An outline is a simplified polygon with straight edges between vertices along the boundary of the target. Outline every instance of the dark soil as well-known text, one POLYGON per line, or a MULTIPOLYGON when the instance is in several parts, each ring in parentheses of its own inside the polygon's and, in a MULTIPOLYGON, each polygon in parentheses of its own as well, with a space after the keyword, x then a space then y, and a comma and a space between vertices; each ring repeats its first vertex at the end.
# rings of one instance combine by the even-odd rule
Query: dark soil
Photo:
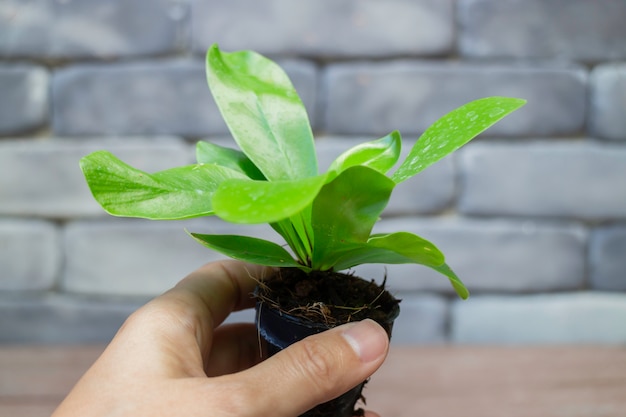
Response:
POLYGON ((371 318, 387 329, 394 318, 389 316, 397 311, 398 300, 385 290, 385 282, 380 285, 373 281, 368 281, 353 275, 328 271, 314 271, 308 274, 297 268, 283 268, 274 276, 260 285, 259 298, 270 305, 292 316, 301 317, 333 327, 344 323, 371 318))

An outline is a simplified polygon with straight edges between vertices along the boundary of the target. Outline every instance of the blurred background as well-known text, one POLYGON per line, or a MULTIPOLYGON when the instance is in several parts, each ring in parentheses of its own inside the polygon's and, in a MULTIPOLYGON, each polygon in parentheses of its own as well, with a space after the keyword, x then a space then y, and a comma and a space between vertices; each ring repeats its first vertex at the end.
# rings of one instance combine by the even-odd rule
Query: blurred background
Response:
MULTIPOLYGON (((200 138, 234 146, 213 102, 204 77, 204 53, 216 41, 225 50, 252 49, 276 59, 289 74, 306 105, 316 134, 320 163, 323 168, 345 148, 399 129, 405 140, 406 151, 431 122, 461 104, 484 96, 499 95, 527 98, 528 104, 465 148, 398 187, 378 230, 409 230, 437 244, 473 294, 466 302, 452 295, 447 280, 420 266, 363 266, 358 274, 381 281, 386 274, 392 292, 403 299, 392 342, 400 344, 626 344, 626 24, 626 2, 619 0, 145 0, 1 0, 0 5, 0 344, 82 344, 107 342, 129 313, 203 264, 220 257, 189 239, 184 229, 202 233, 243 233, 213 218, 181 222, 157 222, 111 218, 93 201, 77 164, 90 151, 106 148, 132 164, 150 172, 193 162, 194 143, 200 138)), ((277 240, 268 228, 257 227, 251 233, 277 240)), ((231 320, 251 320, 251 312, 236 314, 231 320)))

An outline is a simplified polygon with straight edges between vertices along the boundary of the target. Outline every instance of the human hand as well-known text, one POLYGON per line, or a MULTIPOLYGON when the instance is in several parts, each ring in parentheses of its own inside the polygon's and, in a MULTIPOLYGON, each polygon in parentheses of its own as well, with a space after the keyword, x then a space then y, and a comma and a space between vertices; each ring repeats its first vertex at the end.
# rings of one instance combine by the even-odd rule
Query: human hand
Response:
MULTIPOLYGON (((130 316, 101 356, 85 374, 51 417, 89 416, 94 417, 113 416, 120 417, 195 416, 228 417, 259 416, 294 417, 319 404, 333 399, 369 377, 382 363, 388 351, 388 337, 382 328, 370 320, 344 325, 310 337, 293 345, 260 363, 258 335, 253 324, 234 324, 218 327, 231 312, 251 307, 254 302, 250 296, 256 282, 250 277, 259 277, 272 272, 262 267, 234 261, 225 261, 208 264, 189 275, 172 289, 148 303, 130 316)), ((376 417, 375 413, 367 412, 365 416, 376 417)))

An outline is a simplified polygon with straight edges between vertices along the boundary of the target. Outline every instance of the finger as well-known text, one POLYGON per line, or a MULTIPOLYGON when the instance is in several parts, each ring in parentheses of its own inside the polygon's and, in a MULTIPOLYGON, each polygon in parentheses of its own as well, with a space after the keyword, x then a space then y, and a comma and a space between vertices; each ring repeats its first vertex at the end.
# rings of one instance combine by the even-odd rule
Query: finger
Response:
POLYGON ((205 373, 203 363, 208 356, 212 340, 213 329, 221 323, 231 311, 239 310, 254 304, 250 296, 256 282, 272 271, 263 267, 235 261, 223 261, 208 264, 191 273, 173 288, 136 311, 124 324, 111 344, 119 347, 118 352, 136 352, 135 357, 128 359, 141 364, 146 371, 165 373, 175 369, 180 370, 180 375, 197 375, 205 373))
POLYGON ((172 289, 156 300, 161 303, 163 308, 175 314, 180 320, 181 327, 186 328, 194 332, 198 343, 204 353, 208 353, 213 329, 221 324, 231 312, 250 307, 254 302, 251 296, 256 283, 271 273, 271 269, 257 265, 248 264, 236 261, 222 261, 208 264, 193 272, 180 282, 172 289))
POLYGON ((207 360, 205 362, 205 371, 208 376, 218 376, 238 372, 249 368, 261 362, 260 341, 257 330, 254 324, 250 323, 236 323, 219 327, 215 330, 211 350, 207 360))
POLYGON ((317 405, 335 398, 367 379, 382 363, 388 351, 389 339, 383 328, 371 320, 365 320, 361 322, 347 324, 313 336, 294 344, 254 367, 233 376, 241 379, 239 385, 245 387, 247 398, 254 399, 250 406, 259 415, 290 416, 299 415, 317 405))
POLYGON ((272 269, 266 267, 230 260, 210 263, 191 273, 163 296, 164 301, 171 298, 175 300, 181 297, 194 305, 202 315, 210 317, 213 322, 212 328, 217 327, 232 312, 251 307, 255 303, 251 295, 256 284, 272 273, 272 269))

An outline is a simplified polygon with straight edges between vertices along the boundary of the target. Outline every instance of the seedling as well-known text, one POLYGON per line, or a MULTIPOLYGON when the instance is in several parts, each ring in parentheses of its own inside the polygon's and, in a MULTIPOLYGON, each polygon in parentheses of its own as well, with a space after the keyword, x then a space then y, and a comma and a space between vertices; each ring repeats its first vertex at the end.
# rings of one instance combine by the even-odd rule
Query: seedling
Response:
POLYGON ((372 233, 395 187, 456 150, 498 121, 523 105, 525 101, 517 98, 489 97, 470 102, 443 116, 425 131, 396 169, 401 149, 401 135, 395 131, 379 139, 360 144, 338 156, 325 173, 319 173, 313 134, 305 108, 288 77, 278 65, 262 55, 249 51, 224 53, 215 44, 207 52, 207 80, 214 98, 239 149, 232 149, 201 141, 197 145, 197 163, 149 174, 126 164, 107 151, 97 151, 83 158, 80 164, 92 193, 103 208, 112 215, 162 220, 183 219, 214 215, 228 222, 243 224, 268 223, 285 241, 290 251, 279 244, 249 236, 190 233, 198 242, 229 257, 253 263, 276 267, 292 267, 305 271, 341 271, 366 263, 400 264, 415 263, 434 269, 448 278, 460 298, 468 298, 469 291, 446 262, 443 254, 434 244, 414 234, 403 231, 382 234, 372 233))

